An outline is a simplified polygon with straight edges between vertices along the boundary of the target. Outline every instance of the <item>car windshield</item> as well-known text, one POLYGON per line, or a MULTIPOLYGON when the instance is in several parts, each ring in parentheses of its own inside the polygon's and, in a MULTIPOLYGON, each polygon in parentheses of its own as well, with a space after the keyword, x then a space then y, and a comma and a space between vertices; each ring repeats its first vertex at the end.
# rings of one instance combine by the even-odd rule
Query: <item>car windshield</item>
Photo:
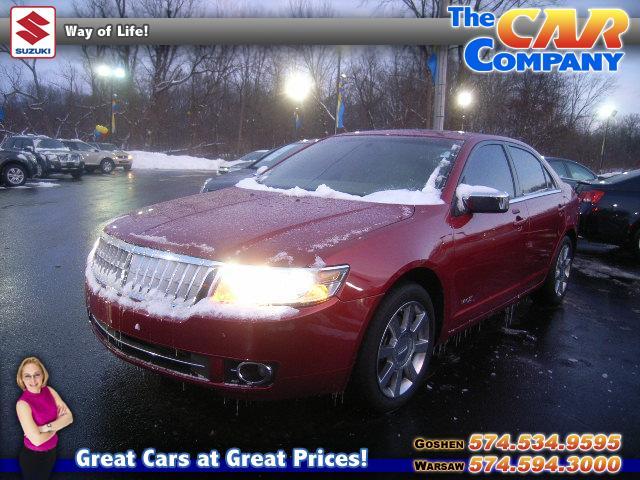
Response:
POLYGON ((454 160, 461 146, 461 142, 425 137, 391 136, 379 136, 355 136, 335 137, 320 142, 294 155, 275 167, 260 178, 260 183, 269 187, 284 189, 299 187, 305 190, 313 191, 323 184, 334 190, 354 195, 363 196, 382 191, 395 190, 421 191, 425 188, 430 177, 435 173, 432 186, 439 190, 443 187, 454 160))
POLYGON ((97 145, 103 150, 112 151, 117 149, 117 147, 113 144, 105 143, 101 143, 97 145))
POLYGON ((59 140, 53 139, 37 139, 37 147, 45 149, 61 149, 68 150, 64 143, 59 140))
POLYGON ((274 165, 287 156, 292 154, 304 148, 310 144, 305 142, 306 143, 294 143, 286 145, 277 149, 273 151, 257 162, 251 165, 249 168, 257 170, 261 167, 270 167, 274 165))

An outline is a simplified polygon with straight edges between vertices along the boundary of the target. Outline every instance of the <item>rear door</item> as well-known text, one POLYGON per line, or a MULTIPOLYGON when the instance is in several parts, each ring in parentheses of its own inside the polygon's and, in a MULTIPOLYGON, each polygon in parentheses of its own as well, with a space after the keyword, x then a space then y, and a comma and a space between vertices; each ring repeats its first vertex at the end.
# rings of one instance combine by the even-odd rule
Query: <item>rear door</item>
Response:
POLYGON ((569 200, 559 187, 555 183, 545 167, 534 152, 519 145, 508 145, 508 151, 516 174, 518 195, 511 203, 513 208, 526 208, 529 218, 526 233, 525 253, 522 264, 526 271, 526 278, 525 283, 530 287, 542 281, 548 272, 555 249, 563 232, 565 222, 566 206, 569 200))
MULTIPOLYGON (((452 315, 455 327, 459 327, 484 315, 512 299, 522 287, 523 270, 521 263, 524 255, 525 233, 528 214, 525 204, 504 213, 476 213, 452 214, 450 222, 454 232, 454 244, 456 260, 452 315)), ((511 199, 516 196, 515 182, 511 166, 506 155, 503 144, 494 142, 477 145, 468 157, 458 184, 489 187, 508 193, 511 199)))

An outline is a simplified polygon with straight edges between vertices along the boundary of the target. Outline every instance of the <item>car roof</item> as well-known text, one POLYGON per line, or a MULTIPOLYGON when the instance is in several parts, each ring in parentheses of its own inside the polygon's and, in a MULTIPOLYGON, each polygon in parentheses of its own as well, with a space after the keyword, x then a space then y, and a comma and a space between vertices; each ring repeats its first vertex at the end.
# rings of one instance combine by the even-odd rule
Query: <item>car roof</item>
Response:
POLYGON ((626 171, 619 174, 599 181, 598 183, 613 184, 621 183, 627 180, 636 178, 640 176, 640 169, 636 170, 626 171))
POLYGON ((394 129, 392 130, 367 130, 350 132, 337 135, 338 136, 352 136, 365 135, 388 136, 413 136, 435 138, 463 141, 472 140, 478 142, 488 140, 495 140, 516 143, 524 146, 528 146, 527 144, 518 140, 512 138, 495 135, 484 134, 472 132, 456 131, 448 131, 446 130, 440 131, 424 129, 394 129))

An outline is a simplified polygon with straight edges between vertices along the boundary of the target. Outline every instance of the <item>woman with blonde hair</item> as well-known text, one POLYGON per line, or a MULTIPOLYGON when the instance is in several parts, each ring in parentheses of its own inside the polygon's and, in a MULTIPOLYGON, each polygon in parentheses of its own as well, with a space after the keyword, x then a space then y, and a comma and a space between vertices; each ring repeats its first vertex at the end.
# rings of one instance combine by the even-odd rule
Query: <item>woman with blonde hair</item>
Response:
POLYGON ((72 423, 73 419, 71 412, 55 390, 47 385, 49 377, 47 370, 39 359, 35 357, 27 357, 21 363, 16 376, 17 384, 24 391, 17 402, 16 407, 18 418, 24 433, 24 443, 19 458, 24 480, 33 480, 48 479, 55 463, 58 438, 57 432, 72 423))

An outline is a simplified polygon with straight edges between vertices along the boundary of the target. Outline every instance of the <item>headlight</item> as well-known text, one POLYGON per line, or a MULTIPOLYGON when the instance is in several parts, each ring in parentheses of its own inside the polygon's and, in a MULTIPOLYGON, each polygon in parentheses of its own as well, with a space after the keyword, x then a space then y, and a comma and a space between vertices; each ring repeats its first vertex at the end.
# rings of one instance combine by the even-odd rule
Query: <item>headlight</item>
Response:
POLYGON ((130 154, 127 155, 128 160, 132 160, 133 158, 134 157, 130 154))
POLYGON ((245 305, 307 305, 324 301, 335 295, 337 291, 344 281, 349 270, 349 266, 341 266, 322 268, 291 268, 226 264, 220 268, 218 282, 212 297, 215 302, 245 305))
POLYGON ((53 154, 45 154, 46 159, 50 161, 56 161, 57 159, 57 155, 53 154))

